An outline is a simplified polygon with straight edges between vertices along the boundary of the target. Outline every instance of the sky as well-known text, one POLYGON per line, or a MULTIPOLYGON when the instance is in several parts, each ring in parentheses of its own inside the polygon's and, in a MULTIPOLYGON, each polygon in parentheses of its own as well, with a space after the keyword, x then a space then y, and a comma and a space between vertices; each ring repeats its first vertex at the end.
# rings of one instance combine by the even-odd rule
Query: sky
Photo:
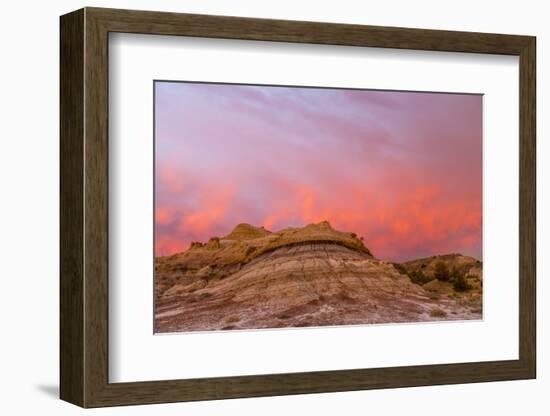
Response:
POLYGON ((206 242, 210 237, 227 235, 238 223, 247 223, 274 231, 290 226, 301 226, 326 220, 337 230, 355 232, 378 259, 401 261, 427 256, 456 252, 482 259, 482 95, 474 95, 318 88, 259 86, 156 81, 155 87, 155 255, 169 255, 186 250, 192 241, 206 242))

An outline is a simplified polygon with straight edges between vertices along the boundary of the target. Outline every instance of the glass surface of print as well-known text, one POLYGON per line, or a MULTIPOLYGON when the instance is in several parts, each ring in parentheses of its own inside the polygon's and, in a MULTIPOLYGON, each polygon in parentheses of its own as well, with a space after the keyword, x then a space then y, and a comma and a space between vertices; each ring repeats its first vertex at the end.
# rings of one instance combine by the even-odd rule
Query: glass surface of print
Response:
POLYGON ((482 95, 437 93, 155 81, 155 333, 198 331, 328 326, 458 320, 482 319, 482 95))

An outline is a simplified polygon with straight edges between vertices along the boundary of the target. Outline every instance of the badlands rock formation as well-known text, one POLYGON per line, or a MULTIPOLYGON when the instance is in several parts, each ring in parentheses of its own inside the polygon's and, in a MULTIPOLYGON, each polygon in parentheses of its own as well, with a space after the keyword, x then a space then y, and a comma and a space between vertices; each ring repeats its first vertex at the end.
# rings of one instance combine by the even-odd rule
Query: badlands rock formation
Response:
MULTIPOLYGON (((210 239, 206 244, 194 242, 187 251, 166 257, 157 257, 155 263, 155 332, 168 332, 293 327, 471 319, 481 319, 481 285, 460 293, 454 290, 451 282, 434 281, 423 285, 413 283, 407 273, 423 267, 427 272, 433 268, 436 261, 461 262, 463 256, 453 255, 448 259, 444 256, 405 263, 401 266, 376 259, 355 234, 335 231, 327 221, 298 228, 288 228, 275 232, 241 223, 226 237, 210 239)), ((479 278, 481 282, 481 264, 472 258, 479 278)))

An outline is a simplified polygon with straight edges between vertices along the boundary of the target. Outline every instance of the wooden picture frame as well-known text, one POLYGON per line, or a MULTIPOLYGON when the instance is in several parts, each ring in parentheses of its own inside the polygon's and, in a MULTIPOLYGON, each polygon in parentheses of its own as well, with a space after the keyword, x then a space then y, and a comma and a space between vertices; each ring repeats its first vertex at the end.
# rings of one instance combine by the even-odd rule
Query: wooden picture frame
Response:
POLYGON ((93 407, 328 392, 536 378, 536 325, 535 254, 536 250, 535 117, 535 37, 524 36, 322 23, 92 8, 86 8, 62 16, 60 20, 61 111, 60 228, 60 395, 62 399, 83 407, 93 407), (519 110, 520 129, 519 234, 519 360, 514 360, 297 373, 122 383, 110 383, 108 377, 108 97, 108 35, 114 32, 339 45, 510 55, 519 56, 520 75, 519 110))

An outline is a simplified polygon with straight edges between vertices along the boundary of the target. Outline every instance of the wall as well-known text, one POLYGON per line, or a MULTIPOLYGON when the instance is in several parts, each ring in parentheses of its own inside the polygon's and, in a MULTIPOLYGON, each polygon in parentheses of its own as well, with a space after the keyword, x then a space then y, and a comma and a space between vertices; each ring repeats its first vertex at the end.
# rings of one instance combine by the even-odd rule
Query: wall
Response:
POLYGON ((418 1, 355 2, 346 0, 303 2, 285 0, 259 2, 251 0, 215 1, 78 1, 58 0, 43 2, 22 1, 4 3, 0 26, 2 47, 1 82, 1 123, 3 148, 0 154, 0 179, 3 198, 0 207, 0 249, 2 264, 1 308, 2 324, 0 367, 2 399, 0 405, 5 414, 26 414, 34 410, 57 415, 77 414, 82 410, 56 399, 58 378, 58 53, 58 16, 83 6, 97 6, 307 20, 537 35, 538 39, 538 139, 539 285, 539 380, 344 393, 148 406, 121 409, 91 410, 87 414, 211 414, 268 415, 308 413, 384 414, 435 415, 494 414, 507 415, 520 414, 540 415, 548 413, 549 365, 543 353, 549 333, 542 331, 545 309, 544 301, 550 298, 544 278, 549 262, 543 258, 543 243, 548 241, 550 229, 548 222, 541 219, 541 213, 549 208, 548 189, 543 193, 543 183, 547 183, 550 170, 542 165, 550 162, 550 146, 543 141, 545 104, 550 97, 546 63, 550 53, 550 34, 544 2, 530 1, 418 1))

